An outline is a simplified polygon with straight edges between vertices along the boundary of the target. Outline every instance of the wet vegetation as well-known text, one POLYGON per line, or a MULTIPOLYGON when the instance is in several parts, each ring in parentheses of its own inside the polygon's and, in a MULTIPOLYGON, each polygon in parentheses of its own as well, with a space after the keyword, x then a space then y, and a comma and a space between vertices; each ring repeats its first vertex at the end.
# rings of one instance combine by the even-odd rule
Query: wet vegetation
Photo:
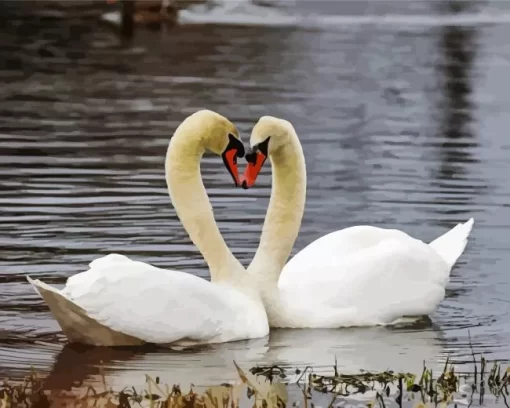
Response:
POLYGON ((95 407, 120 408, 137 407, 216 408, 258 407, 264 408, 297 407, 335 407, 353 403, 371 408, 397 406, 419 407, 488 405, 508 407, 510 368, 503 368, 498 362, 488 363, 482 356, 472 373, 457 373, 453 365, 446 361, 443 371, 435 374, 424 365, 421 375, 388 371, 378 373, 364 372, 357 374, 339 374, 336 362, 330 375, 319 375, 310 368, 290 370, 277 366, 258 366, 246 371, 233 362, 240 378, 236 384, 222 384, 210 387, 202 391, 195 391, 192 387, 184 393, 178 384, 171 386, 162 384, 159 378, 146 377, 145 389, 139 391, 134 387, 117 391, 109 389, 103 376, 103 390, 98 390, 91 387, 70 391, 44 390, 44 378, 33 372, 22 381, 4 381, 0 388, 0 407, 95 407), (489 401, 484 400, 489 395, 489 401))

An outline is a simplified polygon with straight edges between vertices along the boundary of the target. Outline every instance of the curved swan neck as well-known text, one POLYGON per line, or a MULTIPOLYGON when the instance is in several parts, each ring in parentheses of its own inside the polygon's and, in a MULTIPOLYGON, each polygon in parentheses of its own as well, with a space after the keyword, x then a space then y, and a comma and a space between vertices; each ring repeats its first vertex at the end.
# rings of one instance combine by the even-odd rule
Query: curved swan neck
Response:
POLYGON ((293 131, 290 135, 290 142, 270 156, 272 167, 272 190, 268 209, 262 231, 260 243, 255 255, 249 267, 247 272, 258 274, 260 280, 268 281, 274 284, 278 281, 279 276, 290 254, 295 241, 298 235, 304 211, 306 196, 306 168, 303 150, 296 134, 293 131))
POLYGON ((203 183, 200 171, 200 162, 205 150, 202 141, 177 131, 172 138, 168 147, 165 165, 167 185, 170 197, 178 217, 192 241, 202 254, 210 269, 211 281, 216 282, 239 279, 245 274, 244 267, 233 255, 227 246, 217 226, 209 199, 203 183))

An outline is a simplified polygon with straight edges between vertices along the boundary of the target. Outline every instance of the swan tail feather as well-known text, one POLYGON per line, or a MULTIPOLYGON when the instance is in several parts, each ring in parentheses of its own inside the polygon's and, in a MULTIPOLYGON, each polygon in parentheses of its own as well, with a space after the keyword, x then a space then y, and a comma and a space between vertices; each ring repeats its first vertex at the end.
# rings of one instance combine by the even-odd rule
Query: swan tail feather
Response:
POLYGON ((70 342, 80 343, 97 346, 124 346, 141 345, 145 343, 142 340, 116 331, 107 327, 88 316, 85 310, 63 295, 58 289, 47 284, 37 279, 33 279, 27 276, 27 280, 31 283, 34 289, 43 299, 66 336, 70 342))
POLYGON ((453 228, 430 243, 429 245, 441 256, 451 269, 461 255, 464 251, 468 241, 468 238, 472 230, 474 222, 474 218, 470 218, 467 222, 458 224, 453 228))

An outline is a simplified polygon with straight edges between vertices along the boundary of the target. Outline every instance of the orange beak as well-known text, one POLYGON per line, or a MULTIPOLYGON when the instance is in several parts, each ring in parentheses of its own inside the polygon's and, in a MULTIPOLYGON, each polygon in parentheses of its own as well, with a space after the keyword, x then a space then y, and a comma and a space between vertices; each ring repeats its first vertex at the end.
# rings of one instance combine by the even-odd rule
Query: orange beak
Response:
POLYGON ((240 184, 240 182, 237 162, 237 158, 241 158, 245 156, 245 151, 244 146, 240 140, 236 138, 232 135, 229 135, 229 143, 224 151, 221 155, 225 166, 231 175, 235 183, 235 185, 237 188, 240 184))
POLYGON ((240 185, 239 173, 238 171, 237 160, 238 150, 234 148, 233 149, 227 150, 223 155, 224 164, 234 180, 236 187, 240 185))
POLYGON ((260 150, 254 153, 246 155, 246 159, 248 163, 243 176, 241 179, 241 184, 244 189, 248 189, 253 186, 261 170, 263 165, 267 158, 268 157, 260 151, 260 150))

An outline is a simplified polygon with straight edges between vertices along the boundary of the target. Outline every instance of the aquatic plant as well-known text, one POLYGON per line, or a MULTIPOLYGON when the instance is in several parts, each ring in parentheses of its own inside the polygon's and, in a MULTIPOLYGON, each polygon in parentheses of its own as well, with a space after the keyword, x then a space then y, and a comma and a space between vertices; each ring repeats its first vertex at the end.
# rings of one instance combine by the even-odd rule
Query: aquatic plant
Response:
POLYGON ((22 381, 4 381, 0 388, 0 408, 23 407, 45 408, 54 406, 65 407, 84 407, 129 408, 134 406, 161 408, 239 408, 246 406, 256 408, 282 408, 288 406, 310 408, 316 407, 318 396, 328 396, 328 407, 343 406, 347 403, 355 403, 359 406, 361 402, 369 408, 396 406, 425 407, 455 405, 470 405, 477 399, 478 404, 482 405, 488 389, 495 405, 503 404, 509 407, 507 400, 509 394, 510 368, 505 369, 495 361, 489 370, 487 360, 482 356, 471 373, 457 373, 453 365, 446 361, 442 372, 435 378, 433 372, 424 365, 420 378, 413 374, 388 371, 376 373, 362 371, 358 374, 339 374, 336 361, 331 375, 316 374, 311 368, 290 370, 277 366, 256 366, 245 372, 234 362, 240 381, 235 384, 222 384, 208 388, 203 392, 195 392, 192 386, 188 392, 183 392, 179 385, 168 386, 160 383, 160 379, 146 376, 146 389, 138 391, 133 387, 116 392, 108 388, 103 375, 103 390, 99 391, 90 386, 82 390, 81 395, 62 391, 44 390, 44 378, 34 371, 22 381), (288 393, 300 396, 293 399, 288 393), (289 381, 290 374, 296 381, 289 381))

